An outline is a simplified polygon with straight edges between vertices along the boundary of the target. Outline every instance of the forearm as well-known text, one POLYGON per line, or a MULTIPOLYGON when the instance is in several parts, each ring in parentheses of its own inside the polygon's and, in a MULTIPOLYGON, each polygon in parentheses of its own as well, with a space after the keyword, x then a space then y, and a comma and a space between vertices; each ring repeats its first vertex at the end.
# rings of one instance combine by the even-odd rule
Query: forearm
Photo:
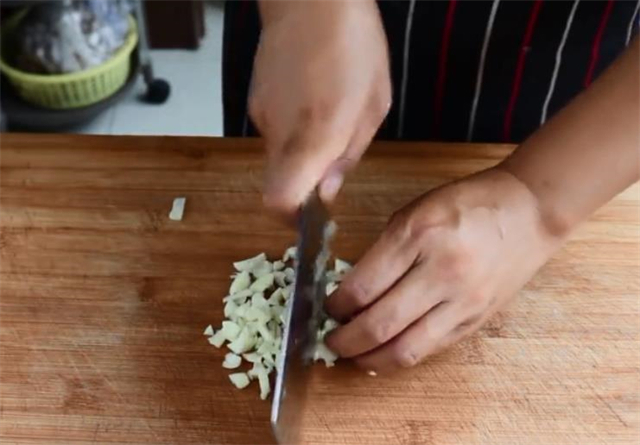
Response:
POLYGON ((309 1, 293 0, 261 0, 258 2, 261 19, 264 25, 279 19, 282 15, 297 11, 303 10, 306 12, 310 12, 322 14, 341 13, 345 8, 360 7, 368 8, 373 7, 378 8, 374 0, 333 0, 329 1, 323 0, 313 0, 309 1))
POLYGON ((498 167, 512 174, 525 184, 538 199, 540 212, 545 226, 553 235, 563 236, 577 224, 621 191, 639 179, 640 173, 640 84, 640 41, 636 39, 622 56, 588 89, 533 135, 498 167))

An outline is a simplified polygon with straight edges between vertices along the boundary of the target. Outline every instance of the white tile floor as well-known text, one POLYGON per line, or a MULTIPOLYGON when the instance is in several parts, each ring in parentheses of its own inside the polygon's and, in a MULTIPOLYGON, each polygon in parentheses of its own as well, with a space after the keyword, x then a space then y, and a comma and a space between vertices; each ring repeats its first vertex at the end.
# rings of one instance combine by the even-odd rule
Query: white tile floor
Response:
POLYGON ((78 133, 93 134, 136 135, 186 135, 219 136, 223 131, 221 78, 223 11, 222 2, 207 2, 205 12, 206 34, 198 50, 152 50, 151 55, 155 75, 168 81, 171 86, 171 95, 167 102, 161 105, 151 105, 140 101, 137 96, 145 91, 144 83, 140 76, 130 95, 92 121, 77 129, 78 133))

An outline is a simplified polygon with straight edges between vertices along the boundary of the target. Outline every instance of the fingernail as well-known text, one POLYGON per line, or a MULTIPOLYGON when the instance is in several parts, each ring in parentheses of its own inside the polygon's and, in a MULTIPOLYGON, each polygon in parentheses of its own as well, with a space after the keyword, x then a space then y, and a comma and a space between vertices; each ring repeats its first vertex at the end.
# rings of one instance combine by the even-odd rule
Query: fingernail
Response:
POLYGON ((339 191, 343 183, 344 179, 343 175, 338 173, 333 173, 322 181, 319 192, 321 198, 325 201, 331 201, 335 198, 339 191))

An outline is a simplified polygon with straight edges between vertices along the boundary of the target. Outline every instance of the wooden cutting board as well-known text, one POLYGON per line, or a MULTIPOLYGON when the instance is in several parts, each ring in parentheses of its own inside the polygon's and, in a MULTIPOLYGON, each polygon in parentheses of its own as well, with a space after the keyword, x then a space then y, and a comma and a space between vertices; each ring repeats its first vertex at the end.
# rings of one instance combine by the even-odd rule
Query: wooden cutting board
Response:
MULTIPOLYGON (((222 317, 221 299, 228 289, 231 262, 263 251, 278 257, 296 235, 262 211, 260 194, 262 159, 258 141, 202 138, 41 136, 1 135, 0 441, 4 444, 169 444, 270 443, 269 403, 260 401, 255 384, 242 392, 232 387, 221 365, 223 352, 210 346, 201 332, 208 324, 219 325, 222 317), (179 223, 167 219, 172 199, 187 196, 185 219, 179 223)), ((319 365, 314 370, 311 401, 304 415, 308 443, 493 444, 638 444, 640 424, 639 210, 639 187, 633 186, 595 214, 509 306, 476 335, 418 367, 389 377, 368 377, 344 362, 330 371, 319 365)), ((495 164, 511 150, 509 146, 387 143, 374 146, 344 189, 334 211, 341 230, 334 246, 339 255, 355 261, 383 228, 391 213, 427 189, 495 164)))

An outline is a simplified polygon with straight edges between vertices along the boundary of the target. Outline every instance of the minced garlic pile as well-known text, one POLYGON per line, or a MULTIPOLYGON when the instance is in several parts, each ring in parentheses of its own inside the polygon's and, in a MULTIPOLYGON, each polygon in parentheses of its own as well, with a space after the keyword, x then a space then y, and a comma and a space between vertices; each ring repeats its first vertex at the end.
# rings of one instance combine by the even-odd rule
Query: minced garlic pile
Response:
MULTIPOLYGON (((209 343, 220 349, 225 343, 230 352, 226 354, 222 366, 227 369, 235 370, 241 367, 243 360, 253 365, 247 372, 236 372, 229 375, 231 382, 239 389, 247 387, 253 379, 258 379, 261 399, 266 399, 271 391, 269 376, 277 366, 284 326, 294 288, 295 272, 292 266, 296 256, 296 247, 291 247, 286 250, 282 259, 270 262, 264 253, 245 260, 233 263, 236 272, 232 277, 229 295, 223 298, 225 320, 217 331, 210 324, 204 331, 209 343)), ((318 344, 314 353, 314 361, 323 360, 327 367, 333 366, 337 356, 321 342, 326 334, 338 325, 335 321, 328 319, 318 333, 318 344)), ((330 295, 337 287, 343 276, 351 267, 347 262, 336 258, 333 270, 329 270, 325 273, 326 283, 326 296, 330 295)))

